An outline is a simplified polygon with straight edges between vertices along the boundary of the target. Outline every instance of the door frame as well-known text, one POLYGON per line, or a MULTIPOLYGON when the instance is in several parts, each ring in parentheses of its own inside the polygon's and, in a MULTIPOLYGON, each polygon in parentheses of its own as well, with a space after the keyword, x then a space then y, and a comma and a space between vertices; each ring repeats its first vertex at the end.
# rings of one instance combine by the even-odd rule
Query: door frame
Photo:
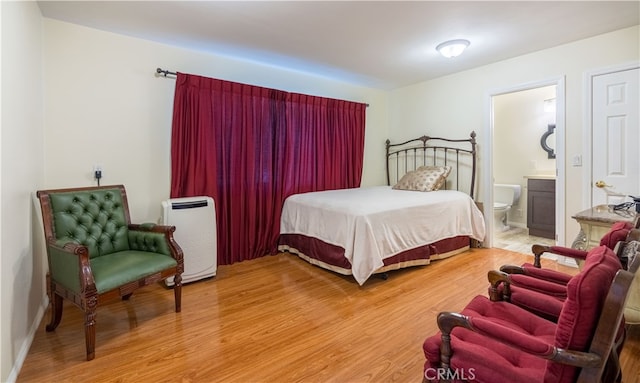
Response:
POLYGON ((592 135, 593 123, 592 119, 593 111, 593 99, 592 95, 593 89, 592 85, 594 77, 633 69, 640 68, 640 61, 633 62, 607 67, 585 72, 584 77, 584 86, 585 90, 583 102, 584 106, 583 129, 583 146, 584 150, 583 157, 583 197, 582 208, 587 209, 593 207, 592 190, 591 186, 593 181, 592 172, 592 156, 593 148, 592 135))
POLYGON ((555 85, 556 89, 556 178, 556 212, 555 216, 556 228, 556 243, 565 243, 565 223, 564 219, 565 201, 565 100, 565 76, 559 76, 544 80, 521 84, 506 88, 491 90, 485 95, 485 110, 487 114, 485 120, 485 131, 489 133, 485 135, 484 145, 488 149, 482 152, 487 154, 483 162, 484 175, 483 180, 483 193, 485 197, 485 219, 486 233, 485 242, 487 247, 492 247, 494 230, 493 219, 493 160, 494 114, 492 99, 496 96, 543 87, 555 85))

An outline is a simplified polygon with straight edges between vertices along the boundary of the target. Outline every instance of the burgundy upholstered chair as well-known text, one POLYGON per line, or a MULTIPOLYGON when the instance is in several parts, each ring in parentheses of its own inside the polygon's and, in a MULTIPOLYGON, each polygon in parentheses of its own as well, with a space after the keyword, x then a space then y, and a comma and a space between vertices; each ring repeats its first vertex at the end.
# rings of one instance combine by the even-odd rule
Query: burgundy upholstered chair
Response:
MULTIPOLYGON (((552 321, 557 322, 558 317, 567 293, 566 286, 571 277, 571 275, 552 270, 539 268, 533 265, 540 265, 540 257, 546 252, 571 257, 577 260, 579 264, 583 263, 587 252, 579 250, 557 246, 548 246, 534 245, 532 249, 535 257, 534 264, 526 263, 521 266, 506 265, 501 268, 501 272, 493 271, 489 272, 490 285, 489 290, 489 295, 502 294, 502 297, 493 299, 508 301, 527 310, 552 321), (507 291, 502 291, 505 285, 510 287, 507 291)), ((616 245, 627 243, 625 241, 640 240, 640 230, 636 229, 640 220, 634 223, 626 222, 617 222, 611 228, 601 239, 600 244, 614 250, 619 259, 623 260, 623 267, 627 266, 622 254, 625 247, 616 245)), ((618 356, 622 349, 626 338, 625 321, 623 320, 616 335, 614 348, 606 367, 605 374, 608 380, 613 381, 620 378, 621 371, 618 356)))
MULTIPOLYGON (((482 296, 477 296, 459 313, 439 313, 438 324, 441 332, 425 340, 423 347, 426 358, 424 373, 424 382, 443 380, 487 382, 599 382, 612 347, 621 319, 625 299, 634 274, 622 269, 619 261, 611 249, 603 245, 588 252, 583 269, 567 283, 567 298, 563 303, 557 322, 550 321, 522 308, 505 301, 492 301, 482 296)), ((640 258, 636 257, 633 263, 637 270, 640 258)))
MULTIPOLYGON (((546 252, 567 256, 574 258, 582 263, 588 252, 559 246, 549 246, 533 245, 534 258, 534 265, 526 263, 521 266, 505 265, 500 268, 501 273, 493 271, 489 273, 490 285, 488 294, 507 294, 502 298, 548 319, 556 321, 567 292, 566 286, 572 276, 568 274, 553 270, 540 268, 540 256, 546 252), (508 281, 511 290, 502 291, 504 284, 500 282, 505 278, 504 273, 509 274, 508 281)), ((616 248, 617 243, 623 243, 628 240, 640 240, 640 230, 634 228, 634 224, 627 222, 617 222, 601 240, 600 245, 605 246, 615 251, 619 258, 623 248, 616 248)))
MULTIPOLYGON (((521 266, 528 273, 534 276, 540 271, 535 269, 541 269, 541 258, 543 254, 548 253, 555 254, 572 258, 579 262, 583 261, 587 253, 587 251, 560 246, 555 246, 533 245, 532 250, 534 257, 534 261, 533 265, 526 263, 521 266)), ((601 239, 599 244, 607 247, 613 249, 619 241, 624 241, 631 230, 638 227, 640 220, 635 223, 624 221, 614 223, 610 229, 601 239)), ((556 277, 543 272, 540 276, 541 279, 546 279, 554 282, 556 277)), ((564 278, 559 275, 560 281, 564 278)), ((565 284, 568 279, 565 275, 565 284)))
MULTIPOLYGON (((551 321, 557 322, 567 295, 567 285, 560 283, 520 274, 510 274, 493 270, 488 273, 489 285, 489 295, 492 300, 501 300, 509 302, 551 321)), ((621 377, 621 370, 618 356, 622 349, 626 338, 625 324, 626 318, 621 321, 615 340, 614 347, 605 370, 606 381, 619 381, 621 377)), ((628 261, 633 255, 637 256, 639 242, 635 240, 640 234, 640 230, 634 229, 626 238, 635 238, 628 241, 618 242, 614 250, 616 257, 621 260, 622 265, 630 266, 628 261)), ((635 269, 629 271, 636 273, 635 269)), ((629 293, 631 295, 633 291, 631 289, 629 293)), ((627 299, 627 306, 630 300, 627 299)))
MULTIPOLYGON (((505 300, 522 307, 552 321, 556 321, 563 303, 567 295, 567 283, 571 280, 571 275, 548 269, 535 269, 537 274, 532 274, 522 268, 514 266, 503 266, 500 271, 490 271, 488 275, 489 281, 489 296, 496 294, 503 296, 497 300, 505 300), (505 285, 509 286, 508 290, 504 290, 505 285)), ((640 237, 640 230, 632 229, 627 236, 628 241, 620 241, 613 249, 615 255, 621 261, 623 268, 626 268, 625 248, 627 244, 635 244, 640 237)))

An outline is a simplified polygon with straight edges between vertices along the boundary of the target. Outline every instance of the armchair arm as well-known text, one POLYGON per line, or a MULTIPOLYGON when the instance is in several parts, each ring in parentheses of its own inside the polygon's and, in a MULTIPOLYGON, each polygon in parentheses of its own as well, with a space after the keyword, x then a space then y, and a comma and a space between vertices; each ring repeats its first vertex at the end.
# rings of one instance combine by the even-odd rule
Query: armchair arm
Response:
POLYGON ((510 274, 500 271, 492 270, 488 272, 488 278, 490 285, 488 289, 489 299, 494 302, 502 301, 512 303, 526 310, 553 322, 557 322, 562 306, 562 302, 566 297, 567 292, 566 285, 555 283, 521 274, 510 274))
POLYGON ((561 349, 545 342, 534 336, 516 331, 510 328, 501 325, 484 318, 475 318, 456 313, 442 312, 438 315, 437 322, 442 335, 441 352, 441 364, 443 368, 449 368, 452 351, 450 342, 452 330, 456 327, 462 327, 470 330, 523 352, 542 358, 556 362, 577 367, 599 367, 603 362, 602 356, 592 353, 561 349))
POLYGON ((527 272, 523 266, 509 265, 504 265, 500 267, 500 271, 504 272, 508 274, 526 274, 527 272))
POLYGON ((440 355, 441 367, 445 369, 450 369, 450 359, 452 354, 451 343, 451 333, 455 327, 461 327, 466 328, 472 331, 475 331, 469 319, 469 317, 458 313, 448 312, 440 312, 437 317, 437 323, 441 333, 440 355))
POLYGON ((539 278, 535 276, 515 274, 511 276, 510 281, 512 286, 516 286, 527 290, 539 292, 547 296, 559 298, 563 300, 567 297, 567 288, 566 284, 551 282, 543 278, 539 278))
POLYGON ((566 350, 540 340, 540 338, 505 327, 487 319, 483 318, 468 318, 476 332, 527 353, 533 355, 560 363, 578 367, 597 367, 602 360, 602 358, 596 354, 570 350, 566 350))
POLYGON ((502 271, 490 270, 487 276, 490 284, 489 291, 489 297, 491 301, 509 301, 510 295, 511 276, 509 274, 502 271), (503 286, 502 293, 500 292, 499 287, 502 283, 503 286))
POLYGON ((95 291, 95 282, 89 259, 88 247, 71 242, 64 243, 50 239, 47 245, 48 247, 50 274, 54 281, 79 294, 90 289, 92 287, 95 291))
POLYGON ((587 253, 586 251, 580 250, 559 246, 546 246, 536 244, 532 246, 532 251, 534 255, 534 266, 541 269, 541 264, 540 260, 542 255, 546 252, 569 257, 576 259, 585 260, 587 253))
POLYGON ((181 266, 183 262, 183 251, 174 239, 173 234, 175 231, 175 226, 158 225, 151 223, 146 223, 142 224, 128 224, 129 234, 129 242, 132 249, 159 253, 173 257, 181 266))
POLYGON ((175 226, 161 225, 156 224, 152 223, 143 223, 141 224, 129 224, 128 227, 129 230, 145 232, 158 233, 163 233, 161 234, 169 233, 172 235, 175 230, 175 226))
POLYGON ((561 285, 566 286, 572 276, 555 270, 538 268, 529 264, 524 264, 523 266, 503 265, 499 270, 503 272, 514 275, 524 275, 541 280, 561 285))

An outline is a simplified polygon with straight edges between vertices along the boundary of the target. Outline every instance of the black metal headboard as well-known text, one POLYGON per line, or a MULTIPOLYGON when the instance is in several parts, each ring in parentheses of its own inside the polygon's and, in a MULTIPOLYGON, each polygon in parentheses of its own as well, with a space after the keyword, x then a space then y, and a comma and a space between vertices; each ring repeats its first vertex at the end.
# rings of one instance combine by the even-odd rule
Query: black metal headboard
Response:
POLYGON ((452 172, 447 178, 445 188, 465 191, 468 190, 469 195, 474 199, 476 167, 476 133, 472 131, 469 139, 452 139, 424 136, 397 144, 391 144, 390 140, 386 140, 386 161, 387 185, 395 184, 403 175, 424 165, 443 166, 452 166, 452 172))

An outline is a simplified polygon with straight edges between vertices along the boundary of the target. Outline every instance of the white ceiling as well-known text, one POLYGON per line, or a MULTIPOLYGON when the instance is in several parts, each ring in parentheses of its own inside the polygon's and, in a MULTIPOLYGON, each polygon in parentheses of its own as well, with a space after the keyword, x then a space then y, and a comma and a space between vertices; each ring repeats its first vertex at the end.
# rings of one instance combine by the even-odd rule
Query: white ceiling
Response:
MULTIPOLYGON (((493 2, 423 1, 223 1, 38 1, 43 16, 103 30, 182 47, 302 71, 375 88, 392 89, 612 31, 640 24, 640 1, 497 1, 493 2), (434 47, 445 40, 465 38, 472 43, 461 57, 450 59, 440 57, 434 47)), ((162 68, 179 72, 185 68, 162 68)))

